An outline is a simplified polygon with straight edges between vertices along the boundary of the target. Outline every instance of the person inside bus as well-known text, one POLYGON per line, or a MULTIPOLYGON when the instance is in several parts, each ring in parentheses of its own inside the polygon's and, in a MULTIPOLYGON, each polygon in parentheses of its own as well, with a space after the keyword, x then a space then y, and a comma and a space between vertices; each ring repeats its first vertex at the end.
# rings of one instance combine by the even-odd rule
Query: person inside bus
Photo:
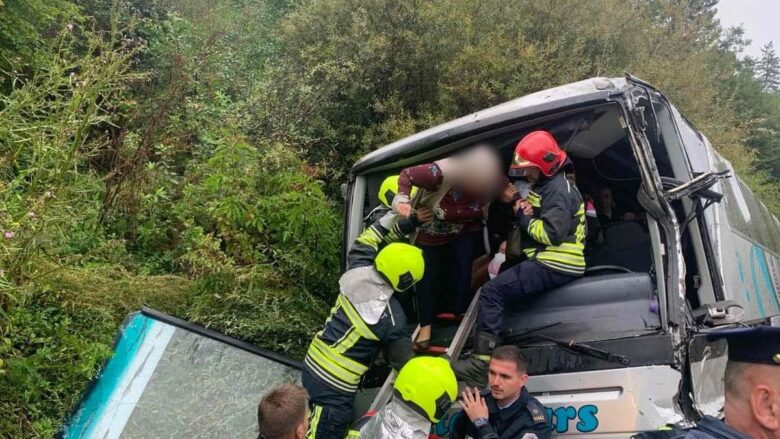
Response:
POLYGON ((415 208, 428 207, 433 210, 434 216, 433 220, 421 226, 413 239, 413 243, 422 249, 426 265, 425 276, 416 287, 420 330, 414 344, 417 350, 426 350, 430 346, 431 326, 437 313, 440 286, 447 286, 454 313, 461 314, 465 312, 471 299, 471 277, 475 246, 481 235, 487 202, 494 197, 503 182, 506 186, 505 192, 510 191, 509 182, 505 180, 500 170, 500 161, 494 150, 486 146, 477 146, 464 153, 440 160, 403 169, 400 174, 397 193, 392 204, 402 218, 409 218, 415 208), (420 189, 420 193, 412 199, 410 195, 413 186, 420 189))
POLYGON ((508 303, 526 298, 566 284, 582 276, 586 266, 584 256, 586 225, 584 204, 579 190, 565 176, 564 171, 571 166, 571 162, 552 135, 545 131, 536 131, 527 135, 518 143, 510 169, 510 177, 525 178, 532 186, 526 200, 520 199, 515 202, 514 207, 519 229, 519 244, 508 243, 507 250, 513 247, 520 247, 521 262, 503 271, 499 275, 482 286, 480 295, 474 349, 470 358, 457 361, 452 365, 457 377, 470 385, 479 385, 483 383, 491 353, 501 343, 500 334, 503 324, 504 308, 508 303))
POLYGON ((614 193, 611 187, 606 186, 599 189, 598 217, 600 224, 604 225, 620 221, 633 221, 637 219, 636 213, 618 205, 615 200, 614 193))

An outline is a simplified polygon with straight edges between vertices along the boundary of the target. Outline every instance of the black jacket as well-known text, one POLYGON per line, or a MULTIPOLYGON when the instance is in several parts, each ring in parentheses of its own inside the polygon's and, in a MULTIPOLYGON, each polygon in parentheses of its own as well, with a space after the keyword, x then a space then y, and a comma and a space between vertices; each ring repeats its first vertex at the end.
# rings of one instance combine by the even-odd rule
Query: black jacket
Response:
POLYGON ((749 439, 749 437, 734 430, 722 421, 710 416, 704 416, 693 428, 686 430, 676 430, 656 431, 641 433, 632 437, 635 439, 749 439))
POLYGON ((559 172, 551 177, 542 179, 534 184, 526 200, 533 206, 533 215, 527 216, 520 210, 516 215, 522 229, 530 239, 523 243, 523 250, 527 257, 537 261, 548 268, 572 276, 581 276, 585 270, 584 252, 586 233, 585 208, 582 197, 577 187, 568 180, 563 173, 559 172))
POLYGON ((520 439, 527 434, 533 434, 539 439, 550 439, 552 435, 551 423, 543 405, 523 388, 520 397, 510 407, 500 410, 489 389, 482 390, 481 395, 485 398, 489 412, 489 424, 478 429, 474 425, 464 413, 460 414, 453 429, 450 434, 450 439, 464 439, 468 437, 479 439, 520 439))

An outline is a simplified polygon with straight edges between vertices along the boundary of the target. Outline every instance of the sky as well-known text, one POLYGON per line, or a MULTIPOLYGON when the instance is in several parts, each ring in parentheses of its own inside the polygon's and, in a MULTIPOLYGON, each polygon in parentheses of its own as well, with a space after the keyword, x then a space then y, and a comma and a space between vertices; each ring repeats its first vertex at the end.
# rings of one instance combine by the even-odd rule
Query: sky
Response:
POLYGON ((760 49, 766 42, 773 41, 776 52, 780 52, 780 7, 780 0, 720 0, 717 7, 718 11, 717 15, 723 27, 735 26, 743 24, 747 38, 753 41, 745 50, 743 55, 748 55, 755 58, 760 57, 760 49))

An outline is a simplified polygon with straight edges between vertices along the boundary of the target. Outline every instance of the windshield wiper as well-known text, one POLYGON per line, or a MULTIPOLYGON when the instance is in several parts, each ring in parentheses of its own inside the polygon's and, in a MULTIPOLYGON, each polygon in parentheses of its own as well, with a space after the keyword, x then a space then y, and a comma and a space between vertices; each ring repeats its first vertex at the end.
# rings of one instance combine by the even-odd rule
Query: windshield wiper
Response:
POLYGON ((564 349, 575 353, 587 355, 606 361, 612 362, 624 365, 630 365, 630 359, 625 356, 616 354, 590 346, 590 345, 572 341, 566 341, 543 335, 534 335, 531 337, 538 339, 554 343, 564 349))

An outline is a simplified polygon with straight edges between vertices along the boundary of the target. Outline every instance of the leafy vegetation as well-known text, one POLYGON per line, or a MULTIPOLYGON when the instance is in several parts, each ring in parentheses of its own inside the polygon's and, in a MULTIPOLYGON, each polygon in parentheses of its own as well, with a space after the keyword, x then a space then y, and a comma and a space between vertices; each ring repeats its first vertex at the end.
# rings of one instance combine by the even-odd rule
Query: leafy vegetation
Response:
POLYGON ((722 29, 714 18, 714 0, 592 1, 575 4, 559 1, 446 0, 397 2, 384 0, 186 0, 0 0, 0 323, 0 437, 52 437, 110 352, 115 330, 126 314, 147 305, 299 358, 323 319, 335 292, 341 226, 337 190, 353 160, 379 146, 435 124, 537 90, 593 76, 618 76, 627 70, 663 89, 733 164, 775 212, 780 212, 780 104, 776 55, 768 45, 761 61, 737 57, 745 43, 741 29, 722 29))

